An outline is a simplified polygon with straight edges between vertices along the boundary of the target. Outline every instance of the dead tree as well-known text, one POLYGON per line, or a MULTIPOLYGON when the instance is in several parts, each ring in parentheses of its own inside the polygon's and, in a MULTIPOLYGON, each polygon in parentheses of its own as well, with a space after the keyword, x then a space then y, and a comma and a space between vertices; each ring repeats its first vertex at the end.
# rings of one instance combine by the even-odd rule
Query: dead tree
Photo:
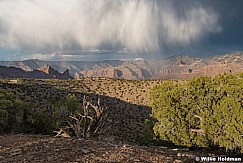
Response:
POLYGON ((87 138, 92 137, 103 132, 104 123, 104 119, 107 115, 104 114, 104 110, 105 108, 101 106, 100 101, 100 97, 98 97, 98 99, 97 104, 92 104, 94 103, 88 101, 86 96, 84 96, 83 101, 82 109, 82 113, 78 113, 72 114, 68 117, 70 117, 70 121, 68 121, 68 128, 71 128, 74 132, 77 138, 87 138))

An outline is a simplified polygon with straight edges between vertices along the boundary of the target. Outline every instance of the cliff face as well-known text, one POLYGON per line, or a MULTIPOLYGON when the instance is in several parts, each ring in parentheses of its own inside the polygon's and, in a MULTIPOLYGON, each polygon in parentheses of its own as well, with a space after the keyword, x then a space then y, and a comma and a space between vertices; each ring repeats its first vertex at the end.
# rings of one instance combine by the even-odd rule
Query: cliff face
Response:
POLYGON ((171 78, 188 78, 196 76, 205 75, 214 76, 220 73, 225 73, 223 72, 232 73, 238 73, 243 72, 243 53, 241 52, 233 52, 233 53, 222 55, 204 58, 183 57, 178 57, 176 58, 177 62, 171 63, 168 67, 164 67, 160 72, 157 77, 160 78, 168 77, 171 78))
POLYGON ((36 60, 31 60, 20 62, 0 62, 0 65, 17 67, 27 71, 33 71, 35 68, 40 71, 46 74, 58 76, 60 74, 58 71, 62 71, 64 76, 69 76, 71 75, 76 78, 91 77, 106 77, 113 78, 138 79, 183 79, 201 75, 209 75, 213 76, 217 74, 227 72, 232 73, 236 73, 243 72, 243 52, 231 52, 233 53, 210 57, 200 58, 201 57, 179 56, 175 56, 168 58, 164 60, 152 60, 146 61, 142 60, 128 61, 120 61, 116 60, 110 61, 97 61, 93 62, 75 61, 58 62, 58 61, 47 62, 36 60))
POLYGON ((107 67, 96 69, 89 69, 78 72, 85 77, 109 77, 113 78, 138 79, 184 79, 202 75, 208 75, 213 76, 222 73, 226 72, 231 73, 236 73, 243 72, 243 52, 233 52, 233 53, 211 57, 204 58, 184 56, 177 56, 171 57, 165 60, 157 61, 140 61, 126 62, 116 67, 107 67))

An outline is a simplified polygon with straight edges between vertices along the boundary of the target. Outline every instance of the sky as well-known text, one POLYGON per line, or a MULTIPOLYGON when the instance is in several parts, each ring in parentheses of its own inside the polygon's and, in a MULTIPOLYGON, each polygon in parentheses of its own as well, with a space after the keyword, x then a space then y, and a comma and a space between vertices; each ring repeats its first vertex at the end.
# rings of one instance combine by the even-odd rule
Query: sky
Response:
POLYGON ((243 12, 242 8, 243 4, 243 0, 134 0, 0 0, 0 60, 21 60, 30 59, 53 60, 100 60, 115 59, 128 60, 136 58, 143 58, 147 59, 160 58, 164 58, 174 55, 180 55, 184 54, 196 56, 206 56, 225 53, 232 51, 239 51, 243 50, 243 12))

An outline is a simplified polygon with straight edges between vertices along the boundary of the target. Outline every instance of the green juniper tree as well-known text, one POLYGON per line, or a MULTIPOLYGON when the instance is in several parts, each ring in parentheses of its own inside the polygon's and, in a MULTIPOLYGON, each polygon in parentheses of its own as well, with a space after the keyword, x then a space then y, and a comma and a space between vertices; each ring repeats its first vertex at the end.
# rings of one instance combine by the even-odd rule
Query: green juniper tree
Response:
POLYGON ((4 90, 0 90, 0 132, 16 132, 20 131, 24 120, 23 121, 24 113, 24 103, 16 98, 15 94, 10 91, 4 90))
POLYGON ((216 78, 208 77, 199 77, 191 79, 186 82, 180 82, 166 81, 155 87, 152 92, 152 116, 159 121, 155 123, 154 130, 155 134, 159 136, 163 140, 170 141, 179 146, 189 146, 187 147, 197 146, 201 147, 216 146, 223 147, 227 149, 239 149, 243 147, 242 140, 243 142, 243 80, 242 75, 223 74, 215 77, 216 78))

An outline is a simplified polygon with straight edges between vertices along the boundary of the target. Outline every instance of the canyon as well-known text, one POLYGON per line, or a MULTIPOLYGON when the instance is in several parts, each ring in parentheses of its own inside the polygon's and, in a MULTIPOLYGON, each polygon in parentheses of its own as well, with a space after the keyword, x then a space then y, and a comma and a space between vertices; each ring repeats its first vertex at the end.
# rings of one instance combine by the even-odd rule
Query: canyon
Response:
MULTIPOLYGON (((197 76, 206 75, 214 76, 218 74, 226 72, 229 73, 239 73, 243 71, 243 52, 235 51, 235 52, 207 57, 196 57, 185 55, 177 56, 173 56, 165 59, 157 60, 145 60, 141 59, 130 61, 111 60, 99 61, 43 61, 35 59, 22 61, 0 61, 0 66, 12 67, 19 68, 27 72, 36 72, 37 70, 43 72, 48 75, 45 71, 51 67, 51 71, 56 71, 62 72, 67 75, 77 79, 81 78, 94 77, 122 78, 132 80, 157 79, 185 79, 197 76)), ((41 73, 40 76, 34 74, 34 78, 42 78, 41 73)))

